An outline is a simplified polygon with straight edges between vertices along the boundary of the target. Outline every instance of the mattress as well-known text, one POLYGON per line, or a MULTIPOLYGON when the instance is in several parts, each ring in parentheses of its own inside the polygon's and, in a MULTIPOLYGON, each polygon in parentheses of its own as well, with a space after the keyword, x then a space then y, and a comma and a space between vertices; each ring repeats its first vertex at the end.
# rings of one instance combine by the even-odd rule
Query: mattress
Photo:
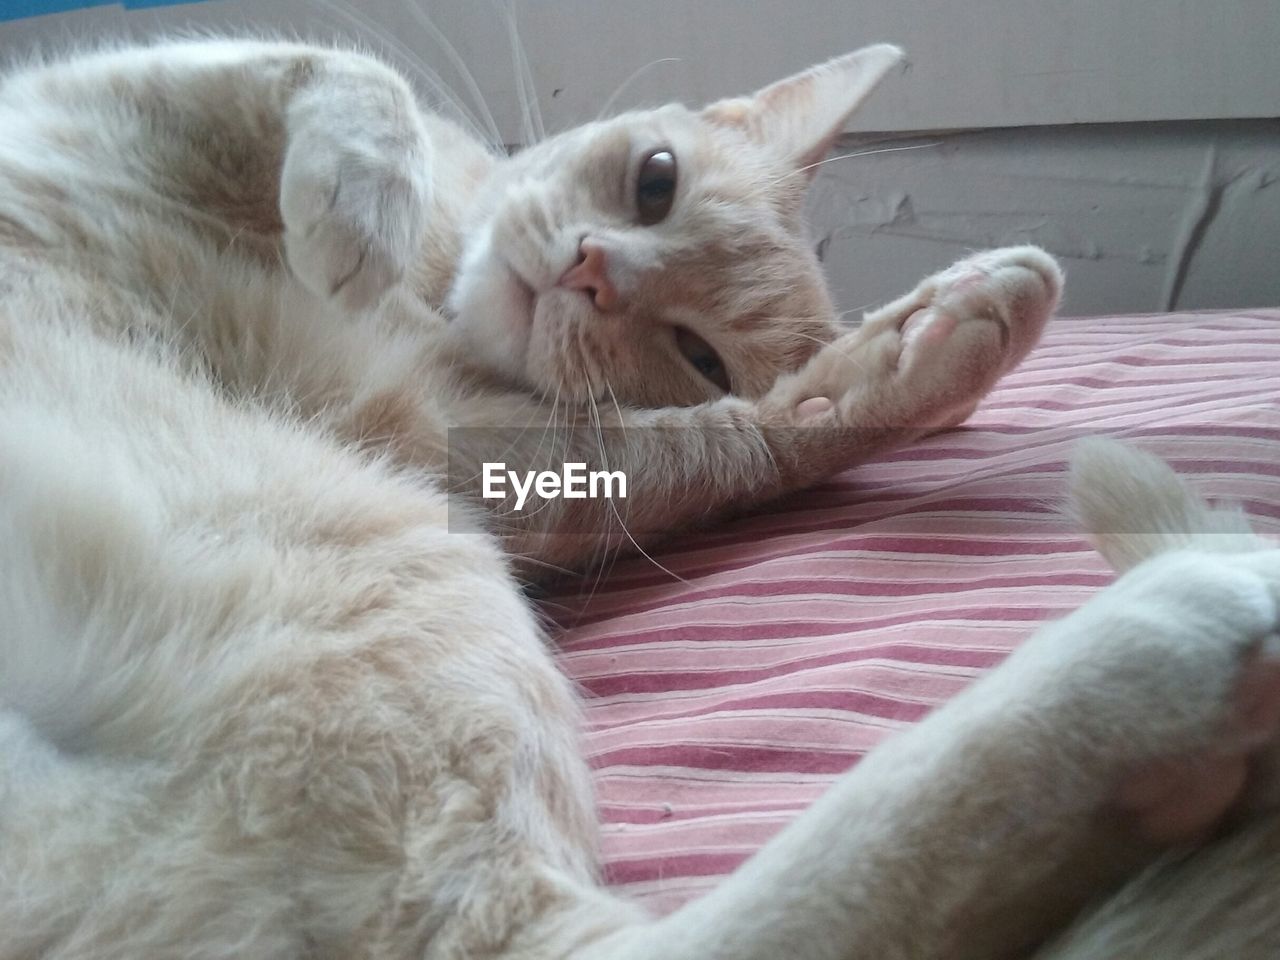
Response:
POLYGON ((1208 496, 1241 502, 1263 532, 1280 533, 1280 310, 1055 319, 1042 345, 987 398, 968 423, 707 533, 677 540, 647 559, 620 561, 604 575, 551 595, 545 609, 563 630, 558 659, 586 697, 587 749, 596 773, 607 880, 661 913, 701 893, 749 856, 863 755, 997 664, 1043 621, 1073 610, 1113 577, 1061 513, 1066 459, 1079 436, 1098 433, 1124 438, 1171 461, 1208 496))

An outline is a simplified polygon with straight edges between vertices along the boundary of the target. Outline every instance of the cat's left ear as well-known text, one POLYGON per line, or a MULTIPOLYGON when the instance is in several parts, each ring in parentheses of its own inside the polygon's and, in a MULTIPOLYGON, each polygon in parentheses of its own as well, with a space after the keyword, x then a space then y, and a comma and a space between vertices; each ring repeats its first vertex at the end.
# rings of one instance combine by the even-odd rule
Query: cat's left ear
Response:
POLYGON ((805 170, 812 176, 816 164, 826 157, 849 117, 866 98, 890 69, 903 59, 903 50, 890 44, 877 44, 833 59, 765 87, 752 96, 718 101, 704 108, 703 117, 714 124, 736 127, 762 146, 779 152, 798 169, 805 170))

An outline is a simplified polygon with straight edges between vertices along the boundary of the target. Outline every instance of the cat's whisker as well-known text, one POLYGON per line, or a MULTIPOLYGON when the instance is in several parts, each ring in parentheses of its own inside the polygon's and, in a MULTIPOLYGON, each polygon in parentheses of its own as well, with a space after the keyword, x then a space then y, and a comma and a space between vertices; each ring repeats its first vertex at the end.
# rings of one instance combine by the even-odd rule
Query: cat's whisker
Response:
MULTIPOLYGON (((619 513, 612 498, 607 498, 607 502, 621 530, 634 550, 642 556, 655 567, 679 582, 688 585, 688 581, 659 562, 640 545, 619 513)), ((601 458, 602 469, 609 471, 610 465, 601 425, 600 413, 594 394, 594 390, 588 377, 590 409, 601 458)))
POLYGON ((828 339, 826 340, 801 331, 792 330, 788 331, 789 335, 797 337, 811 342, 821 347, 829 346, 832 341, 828 339))
POLYGON ((608 117, 614 104, 620 95, 635 81, 654 67, 662 64, 683 62, 682 58, 666 57, 653 60, 636 69, 622 81, 612 94, 607 98, 595 118, 598 121, 608 117))
MULTIPOLYGON (((475 77, 458 51, 425 11, 413 0, 403 0, 410 14, 435 42, 458 75, 480 116, 489 139, 489 145, 498 148, 506 147, 501 131, 475 77)), ((456 103, 466 109, 459 96, 456 103)))
POLYGON ((761 316, 756 319, 763 323, 796 324, 808 321, 818 321, 830 319, 839 330, 831 339, 824 339, 797 329, 790 325, 785 328, 786 337, 796 337, 810 341, 821 346, 826 346, 842 333, 853 332, 861 326, 861 319, 853 323, 847 322, 846 318, 853 313, 863 314, 868 309, 875 306, 874 303, 863 306, 839 311, 829 317, 825 314, 804 316, 805 315, 787 315, 761 316))
MULTIPOLYGON (((596 571, 593 577, 591 588, 584 602, 584 609, 588 607, 603 583, 612 572, 618 561, 619 557, 619 551, 608 551, 602 548, 597 553, 608 555, 606 562, 592 561, 596 571)), ((618 417, 618 426, 624 435, 623 449, 630 449, 625 439, 626 435, 625 419, 622 415, 621 408, 615 392, 610 382, 606 377, 605 384, 608 393, 611 398, 618 417)), ((630 502, 628 499, 626 507, 626 515, 622 520, 624 526, 630 512, 630 502)))
MULTIPOLYGON (((548 430, 552 429, 556 419, 556 412, 561 399, 562 385, 558 383, 553 398, 549 416, 543 426, 535 449, 526 466, 530 469, 536 469, 547 435, 548 430)), ((501 461, 506 460, 532 427, 532 410, 525 407, 523 419, 526 421, 515 437, 510 439, 503 451, 496 459, 501 461)), ((482 473, 476 473, 466 480, 466 485, 471 486, 480 480, 482 473)), ((543 403, 535 409, 545 410, 547 406, 543 403)), ((551 447, 554 455, 554 433, 551 447)), ((527 515, 531 516, 537 513, 536 509, 527 515)))
MULTIPOLYGON (((530 464, 530 468, 537 468, 542 466, 540 459, 543 443, 546 439, 548 431, 552 433, 545 469, 554 471, 556 459, 564 460, 556 456, 558 427, 556 415, 562 388, 558 385, 551 410, 538 445, 530 464)), ((533 517, 549 509, 552 501, 545 499, 541 503, 523 516, 528 517, 533 517)))
MULTIPOLYGON (((471 129, 481 141, 488 142, 495 147, 502 147, 502 138, 492 115, 464 64, 451 60, 462 75, 463 83, 468 85, 482 117, 478 118, 469 107, 435 70, 429 67, 415 51, 384 28, 349 5, 333 0, 318 0, 330 13, 340 18, 359 33, 367 35, 397 53, 400 60, 413 70, 428 91, 443 104, 448 106, 458 119, 471 129)), ((422 24, 442 47, 447 58, 453 49, 420 9, 415 6, 412 0, 405 0, 405 6, 411 13, 423 18, 422 24)))
MULTIPOLYGON (((614 408, 617 419, 617 428, 621 433, 623 438, 622 449, 631 449, 626 426, 626 418, 623 413, 620 402, 611 382, 605 377, 605 386, 614 408)), ((631 501, 627 500, 625 507, 626 518, 629 519, 631 510, 631 501)), ((610 571, 618 559, 618 555, 615 551, 611 560, 610 571)))
MULTIPOLYGON (((519 427, 519 432, 509 441, 497 458, 498 460, 506 459, 531 426, 529 412, 529 403, 524 405, 517 407, 506 417, 501 425, 491 428, 498 432, 505 432, 516 418, 526 421, 519 427)), ((470 487, 480 480, 483 472, 476 472, 467 477, 458 478, 457 485, 463 489, 470 487)))
POLYGON ((830 314, 826 312, 775 314, 766 314, 756 315, 756 318, 762 321, 781 322, 821 321, 830 318, 840 321, 849 314, 867 308, 863 307, 846 309, 830 314))
MULTIPOLYGON (((567 605, 550 599, 540 594, 543 584, 534 576, 513 571, 511 576, 521 591, 530 601, 530 609, 544 635, 552 636, 561 629, 555 610, 562 615, 571 612, 567 605)), ((538 562, 525 552, 512 555, 522 564, 528 564, 541 570, 553 577, 571 576, 573 572, 544 562, 538 562)), ((583 695, 580 689, 576 695, 583 695)))
POLYGON ((804 174, 811 170, 830 163, 886 153, 910 151, 941 146, 944 142, 939 140, 921 144, 914 144, 901 146, 877 148, 829 157, 797 168, 767 183, 766 187, 773 186, 787 179, 804 174))
POLYGON ((445 35, 435 24, 427 13, 413 0, 404 0, 410 13, 431 36, 459 75, 475 105, 481 111, 495 148, 504 146, 501 132, 474 76, 467 66, 465 61, 445 35))
MULTIPOLYGON (((788 329, 787 335, 792 336, 812 342, 822 349, 830 348, 840 353, 860 369, 865 369, 865 365, 847 350, 835 347, 833 339, 824 339, 798 330, 788 329)), ((843 311, 837 318, 843 318, 849 311, 843 311)), ((780 320, 786 320, 784 316, 769 319, 780 320)))
MULTIPOLYGON (((842 323, 844 317, 851 313, 865 314, 869 311, 876 309, 883 304, 879 301, 871 301, 842 312, 839 318, 842 323)), ((862 321, 860 318, 856 326, 861 326, 862 321)))
MULTIPOLYGON (((540 460, 543 450, 553 426, 551 418, 547 418, 549 419, 544 423, 538 438, 537 445, 532 454, 530 461, 531 466, 537 466, 540 462, 540 460)), ((557 389, 557 398, 560 393, 557 389)))
POLYGON ((859 306, 839 311, 834 315, 833 320, 842 332, 849 332, 862 326, 864 313, 878 305, 873 302, 859 306), (858 314, 858 320, 851 322, 847 319, 852 314, 858 314))
POLYGON ((856 356, 847 349, 838 347, 833 344, 826 344, 828 348, 839 354, 849 363, 860 371, 866 373, 868 368, 866 363, 861 359, 856 356))
MULTIPOLYGON (((590 402, 587 411, 600 454, 602 469, 608 470, 610 466, 601 429, 599 407, 594 397, 595 391, 588 376, 590 402)), ((609 552, 609 539, 605 536, 593 549, 589 567, 595 570, 592 588, 587 600, 588 604, 603 581, 604 558, 609 552)), ((631 536, 622 517, 618 515, 615 505, 610 500, 610 506, 625 535, 631 536)))
POLYGON ((794 177, 806 174, 814 168, 830 163, 885 153, 914 150, 936 147, 942 145, 944 141, 933 141, 928 143, 871 149, 833 156, 792 170, 770 181, 764 183, 748 195, 754 198, 766 195, 776 185, 794 177))
POLYGON ((557 418, 560 391, 557 388, 557 392, 547 418, 547 427, 551 432, 551 439, 549 453, 549 462, 554 462, 557 458, 557 453, 559 437, 559 426, 557 418))
POLYGON ((546 136, 535 86, 523 45, 519 37, 517 18, 514 5, 508 0, 505 11, 506 26, 511 47, 511 53, 518 98, 520 103, 522 126, 525 139, 525 146, 531 146, 546 139, 546 136))

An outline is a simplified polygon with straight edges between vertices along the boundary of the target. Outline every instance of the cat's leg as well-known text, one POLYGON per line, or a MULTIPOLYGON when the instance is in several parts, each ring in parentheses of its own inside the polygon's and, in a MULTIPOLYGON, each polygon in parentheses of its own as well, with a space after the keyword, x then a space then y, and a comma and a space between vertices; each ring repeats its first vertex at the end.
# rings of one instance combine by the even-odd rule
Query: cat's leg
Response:
MULTIPOLYGON (((927 719, 874 752, 719 889, 646 930, 623 932, 580 955, 591 960, 757 960, 929 959, 1014 957, 1170 840, 1159 803, 1135 808, 1126 785, 1154 760, 1246 752, 1277 725, 1280 674, 1264 642, 1280 628, 1280 551, 1239 557, 1171 553, 1133 571, 1068 618, 1045 628, 998 669, 927 719)), ((1207 828, 1222 811, 1220 807, 1181 825, 1183 838, 1207 828)))
MULTIPOLYGON (((1280 954, 1280 889, 1275 882, 1280 865, 1280 740, 1273 739, 1249 767, 1243 802, 1214 840, 1198 850, 1172 853, 1089 911, 1051 946, 1036 955, 1036 960, 1267 960, 1280 954)), ((1209 506, 1158 459, 1111 442, 1094 439, 1075 456, 1072 468, 1072 511, 1101 553, 1118 569, 1127 569, 1158 552, 1187 547, 1220 553, 1247 554, 1270 547, 1268 541, 1251 533, 1244 513, 1209 506)), ((1132 786, 1149 798, 1163 797, 1161 817, 1172 824, 1190 808, 1215 803, 1215 794, 1236 789, 1247 771, 1231 755, 1172 771, 1159 765, 1132 786)), ((1277 706, 1255 692, 1255 710, 1277 706)))
POLYGON ((621 471, 629 480, 626 500, 532 498, 519 510, 512 496, 485 504, 501 514, 501 527, 515 553, 556 565, 579 566, 616 548, 626 549, 811 485, 927 433, 962 420, 999 379, 1033 348, 1061 295, 1062 275, 1053 259, 1036 247, 1014 247, 976 255, 923 282, 913 293, 868 316, 861 327, 823 348, 798 372, 783 377, 759 401, 730 397, 696 407, 638 411, 604 403, 582 415, 576 430, 550 421, 521 430, 460 430, 451 439, 451 470, 455 489, 476 495, 486 462, 505 461, 514 469, 558 469, 565 461, 584 462, 595 470, 621 471))

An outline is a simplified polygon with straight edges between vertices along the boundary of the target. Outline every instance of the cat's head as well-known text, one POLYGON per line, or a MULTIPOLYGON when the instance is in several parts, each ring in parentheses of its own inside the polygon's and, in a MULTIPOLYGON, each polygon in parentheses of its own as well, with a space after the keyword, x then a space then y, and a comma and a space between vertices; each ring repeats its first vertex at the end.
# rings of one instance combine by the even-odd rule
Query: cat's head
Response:
POLYGON ((835 312, 803 223, 803 200, 815 165, 826 156, 846 119, 902 55, 894 46, 878 45, 832 60, 743 98, 719 101, 697 112, 676 104, 589 124, 530 147, 501 164, 479 199, 479 225, 468 238, 448 304, 454 327, 477 359, 547 395, 579 400, 591 395, 646 407, 695 404, 729 392, 748 397, 761 395, 780 374, 798 367, 837 331, 835 312))

